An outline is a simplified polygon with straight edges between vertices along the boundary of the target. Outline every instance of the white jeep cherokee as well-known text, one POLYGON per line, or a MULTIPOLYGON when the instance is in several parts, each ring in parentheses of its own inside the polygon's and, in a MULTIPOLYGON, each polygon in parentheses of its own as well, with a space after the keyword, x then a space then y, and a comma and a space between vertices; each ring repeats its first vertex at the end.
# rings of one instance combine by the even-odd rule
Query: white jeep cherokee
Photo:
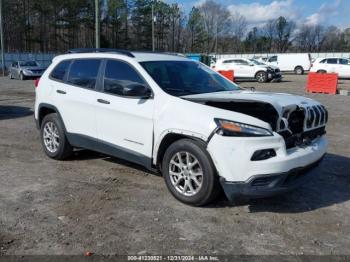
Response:
POLYGON ((227 197, 232 201, 241 196, 248 197, 261 197, 284 192, 303 182, 312 167, 316 166, 326 152, 327 142, 325 135, 325 127, 328 117, 326 108, 315 101, 308 98, 286 94, 276 94, 244 90, 203 64, 176 55, 106 50, 74 50, 73 53, 56 57, 51 65, 44 73, 36 88, 35 119, 40 130, 42 143, 45 153, 50 157, 56 159, 65 159, 70 156, 74 148, 85 148, 128 160, 146 167, 151 170, 160 170, 171 193, 182 202, 194 205, 204 205, 213 200, 222 187, 227 197))

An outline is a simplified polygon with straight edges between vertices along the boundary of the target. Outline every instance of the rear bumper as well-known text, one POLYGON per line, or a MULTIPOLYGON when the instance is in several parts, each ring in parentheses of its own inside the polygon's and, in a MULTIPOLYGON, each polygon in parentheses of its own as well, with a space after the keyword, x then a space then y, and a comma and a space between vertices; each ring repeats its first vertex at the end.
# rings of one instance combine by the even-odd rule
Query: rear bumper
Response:
POLYGON ((259 175, 252 176, 250 179, 244 182, 230 182, 221 177, 220 182, 225 193, 228 199, 232 202, 236 199, 241 197, 248 198, 260 198, 267 197, 287 192, 301 185, 307 181, 315 174, 312 170, 323 160, 324 154, 320 159, 313 163, 306 166, 292 169, 288 172, 271 174, 259 175))

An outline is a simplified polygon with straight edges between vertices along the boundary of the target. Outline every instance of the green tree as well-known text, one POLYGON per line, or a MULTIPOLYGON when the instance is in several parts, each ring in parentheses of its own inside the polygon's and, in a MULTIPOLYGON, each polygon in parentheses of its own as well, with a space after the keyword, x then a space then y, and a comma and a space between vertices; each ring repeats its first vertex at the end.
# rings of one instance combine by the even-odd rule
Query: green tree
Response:
POLYGON ((190 37, 190 41, 189 50, 191 52, 204 52, 203 47, 205 43, 206 39, 206 33, 205 31, 203 18, 200 11, 197 7, 193 7, 189 15, 189 18, 187 24, 187 29, 189 33, 190 37))

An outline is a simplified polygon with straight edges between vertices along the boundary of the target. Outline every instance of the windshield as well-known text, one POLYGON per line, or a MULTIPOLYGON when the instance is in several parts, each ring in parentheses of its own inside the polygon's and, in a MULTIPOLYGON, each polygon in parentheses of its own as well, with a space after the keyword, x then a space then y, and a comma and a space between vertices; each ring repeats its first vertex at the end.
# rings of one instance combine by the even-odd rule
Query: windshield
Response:
POLYGON ((181 96, 195 94, 241 90, 238 86, 229 80, 224 78, 214 71, 207 67, 199 63, 190 61, 152 61, 148 62, 142 62, 140 63, 149 74, 162 89, 170 95, 181 96))
POLYGON ((256 65, 265 65, 265 64, 254 59, 250 59, 250 61, 256 65))
POLYGON ((34 61, 27 61, 25 62, 20 62, 20 66, 34 66, 32 67, 37 66, 39 65, 34 61))

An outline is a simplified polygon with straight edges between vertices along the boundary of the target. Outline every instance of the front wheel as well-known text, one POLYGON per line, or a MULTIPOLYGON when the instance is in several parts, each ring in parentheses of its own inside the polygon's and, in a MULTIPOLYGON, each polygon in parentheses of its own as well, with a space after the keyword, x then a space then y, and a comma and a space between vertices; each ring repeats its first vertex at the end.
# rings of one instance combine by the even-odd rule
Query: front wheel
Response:
POLYGON ((203 143, 201 142, 189 139, 182 139, 169 146, 165 153, 162 164, 162 171, 167 187, 174 197, 184 203, 196 206, 206 205, 215 199, 218 194, 220 189, 214 165, 203 143))
POLYGON ((259 83, 263 83, 267 82, 267 73, 262 71, 257 73, 255 79, 256 77, 256 79, 259 83))

